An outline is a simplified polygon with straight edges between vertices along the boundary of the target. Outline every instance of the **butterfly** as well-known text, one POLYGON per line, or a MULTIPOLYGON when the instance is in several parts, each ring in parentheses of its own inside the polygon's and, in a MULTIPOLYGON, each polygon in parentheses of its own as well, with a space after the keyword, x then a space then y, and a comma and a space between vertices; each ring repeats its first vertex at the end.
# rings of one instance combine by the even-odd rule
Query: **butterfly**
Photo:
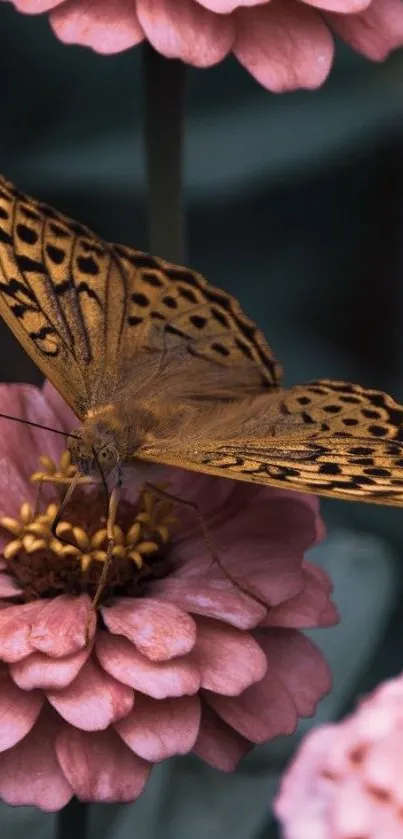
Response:
POLYGON ((105 474, 125 463, 158 463, 212 475, 339 498, 400 506, 403 502, 403 407, 385 393, 344 382, 322 379, 286 389, 281 387, 281 370, 263 336, 233 297, 209 284, 199 273, 125 246, 104 242, 87 228, 41 202, 20 193, 11 183, 0 177, 0 313, 30 357, 66 400, 81 423, 68 444, 80 474, 93 475, 100 467, 105 474))

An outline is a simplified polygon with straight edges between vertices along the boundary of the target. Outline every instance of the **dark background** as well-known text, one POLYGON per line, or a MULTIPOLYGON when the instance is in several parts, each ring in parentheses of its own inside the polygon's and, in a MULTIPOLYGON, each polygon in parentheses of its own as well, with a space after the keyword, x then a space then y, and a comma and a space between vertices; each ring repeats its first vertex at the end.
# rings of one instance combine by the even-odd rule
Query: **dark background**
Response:
MULTIPOLYGON (((262 89, 232 58, 207 72, 188 69, 185 156, 187 262, 240 299, 244 308, 259 323, 285 370, 286 385, 323 376, 350 380, 389 391, 403 401, 403 303, 401 234, 403 219, 403 53, 393 55, 384 65, 372 65, 339 44, 334 71, 320 92, 273 95, 262 89)), ((24 191, 43 199, 95 229, 102 237, 147 249, 142 113, 143 93, 142 48, 116 56, 103 58, 85 49, 60 45, 49 29, 45 15, 27 18, 0 2, 0 170, 24 191)), ((399 600, 402 574, 403 511, 325 500, 322 510, 331 535, 317 555, 336 580, 336 597, 345 618, 341 628, 318 634, 335 673, 334 699, 324 704, 323 718, 336 717, 351 704, 356 694, 400 670, 403 621, 399 600)), ((159 766, 145 795, 132 808, 98 807, 93 815, 94 835, 119 838, 135 832, 137 839, 177 839, 190 833, 193 839, 249 839, 274 835, 269 802, 279 774, 298 737, 255 751, 233 778, 221 776, 190 758, 159 766)), ((0 324, 0 379, 39 382, 38 373, 4 325, 0 324)), ((53 818, 28 809, 1 808, 0 821, 5 838, 28 834, 44 839, 52 834, 53 818)))

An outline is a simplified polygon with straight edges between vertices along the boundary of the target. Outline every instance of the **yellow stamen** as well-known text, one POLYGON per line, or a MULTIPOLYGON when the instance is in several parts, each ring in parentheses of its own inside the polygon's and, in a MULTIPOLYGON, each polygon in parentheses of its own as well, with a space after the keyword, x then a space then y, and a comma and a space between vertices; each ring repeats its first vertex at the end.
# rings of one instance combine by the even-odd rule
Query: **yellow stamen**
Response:
POLYGON ((138 551, 133 551, 129 552, 128 557, 132 560, 139 570, 143 567, 143 561, 141 556, 138 551))
POLYGON ((31 506, 28 502, 24 502, 21 506, 20 511, 20 516, 23 522, 23 524, 28 524, 32 519, 33 513, 32 515, 32 510, 31 506))
MULTIPOLYGON (((90 543, 87 535, 85 531, 80 527, 73 527, 73 534, 79 548, 84 551, 87 549, 90 543)), ((58 530, 60 534, 60 526, 58 530)))
POLYGON ((13 540, 7 544, 3 551, 3 555, 6 560, 12 559, 22 548, 22 544, 21 540, 13 540))
POLYGON ((10 517, 5 516, 0 518, 0 525, 4 528, 8 530, 16 536, 20 534, 21 530, 21 524, 17 520, 10 517))
POLYGON ((140 555, 148 555, 154 553, 158 550, 158 544, 154 542, 148 541, 144 541, 137 545, 137 550, 140 555))
POLYGON ((136 543, 140 536, 141 530, 141 526, 138 520, 132 525, 126 535, 126 543, 136 543))
MULTIPOLYGON (((66 591, 97 590, 97 580, 105 579, 105 589, 114 592, 127 586, 131 596, 137 596, 153 573, 153 554, 160 563, 160 549, 170 540, 171 524, 177 524, 177 519, 171 515, 172 504, 157 498, 147 490, 143 490, 128 530, 115 522, 120 509, 118 493, 112 494, 106 527, 100 490, 93 496, 82 491, 81 506, 74 503, 75 497, 65 507, 67 517, 58 522, 56 536, 53 531, 55 518, 59 516, 61 503, 52 502, 38 514, 40 493, 34 510, 29 502, 22 503, 18 517, 0 516, 0 526, 9 531, 11 538, 2 555, 9 561, 17 579, 21 580, 23 590, 28 578, 27 598, 53 596, 66 587, 66 591), (93 525, 86 526, 86 510, 91 518, 92 509, 100 518, 101 527, 94 532, 93 525), (76 581, 80 574, 87 574, 92 565, 93 569, 84 582, 76 581), (136 574, 141 570, 148 572, 137 579, 136 574), (74 521, 73 510, 77 510, 78 522, 74 521), (92 499, 87 508, 87 497, 92 499)), ((70 485, 77 472, 68 452, 64 452, 56 465, 48 455, 40 456, 41 469, 30 478, 34 480, 70 485)), ((81 483, 94 483, 93 479, 84 479, 81 483)), ((129 508, 128 502, 121 502, 129 508)))

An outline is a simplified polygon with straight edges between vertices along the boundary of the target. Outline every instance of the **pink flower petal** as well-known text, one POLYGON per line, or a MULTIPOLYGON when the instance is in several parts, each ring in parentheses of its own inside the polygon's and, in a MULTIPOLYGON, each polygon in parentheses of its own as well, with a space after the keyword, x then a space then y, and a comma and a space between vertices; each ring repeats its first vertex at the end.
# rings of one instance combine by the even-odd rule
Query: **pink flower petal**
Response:
MULTIPOLYGON (((208 524, 222 564, 235 580, 232 587, 234 595, 246 597, 236 586, 237 581, 250 594, 249 603, 254 597, 266 600, 268 604, 275 605, 295 595, 303 589, 304 581, 302 573, 303 551, 315 543, 317 514, 308 504, 284 493, 276 495, 272 501, 270 490, 248 493, 249 487, 233 490, 232 497, 208 524)), ((212 566, 212 560, 198 531, 186 540, 176 541, 171 552, 174 566, 181 565, 175 576, 187 580, 191 577, 198 582, 202 576, 228 584, 218 566, 212 566)))
POLYGON ((207 704, 211 706, 221 719, 251 742, 261 744, 278 735, 291 734, 296 728, 297 718, 294 704, 288 693, 274 672, 270 668, 261 681, 248 688, 239 697, 231 697, 221 696, 208 692, 204 694, 207 704))
POLYGON ((242 757, 250 750, 251 744, 237 732, 228 726, 207 705, 203 704, 202 711, 202 716, 199 733, 193 750, 196 755, 213 767, 222 771, 230 772, 234 770, 242 757))
POLYGON ((55 733, 58 722, 50 713, 43 713, 32 730, 20 743, 1 755, 0 766, 0 796, 6 803, 16 806, 36 806, 47 812, 54 812, 65 806, 72 796, 72 790, 61 770, 55 755, 54 742, 55 733))
POLYGON ((15 579, 9 575, 0 573, 0 598, 9 598, 14 597, 19 594, 21 594, 21 589, 15 579))
POLYGON ((315 712, 318 702, 331 688, 331 677, 329 668, 320 650, 307 637, 295 630, 279 629, 274 629, 267 632, 258 633, 258 639, 267 656, 269 667, 269 673, 274 673, 284 686, 291 697, 299 716, 310 716, 315 712))
POLYGON ((75 679, 90 654, 90 648, 88 647, 62 659, 52 659, 41 653, 34 653, 23 660, 10 665, 11 676, 16 684, 23 690, 29 691, 35 688, 41 688, 45 690, 59 689, 67 686, 75 679))
POLYGON ((96 618, 93 612, 89 596, 85 594, 74 596, 65 594, 50 600, 41 600, 43 608, 32 625, 30 639, 33 649, 55 658, 60 658, 70 655, 87 646, 95 631, 96 618))
POLYGON ((190 657, 198 666, 201 676, 201 686, 206 689, 217 693, 231 696, 238 695, 253 683, 261 680, 267 671, 267 662, 266 657, 260 646, 249 634, 209 619, 197 618, 197 640, 190 657))
POLYGON ((327 605, 318 618, 317 627, 331 627, 338 624, 340 621, 340 615, 336 607, 330 600, 327 605))
MULTIPOLYGON (((328 594, 324 591, 318 578, 311 571, 310 567, 304 567, 303 572, 305 583, 303 591, 287 601, 269 610, 266 616, 260 624, 265 627, 274 626, 293 628, 303 628, 314 627, 319 624, 321 614, 328 608, 328 594)), ((333 614, 338 614, 334 610, 333 614)))
POLYGON ((137 12, 140 23, 148 40, 157 51, 168 58, 178 58, 187 63, 199 67, 209 67, 221 61, 231 50, 234 40, 234 30, 232 17, 224 15, 216 15, 192 0, 137 0, 137 12))
POLYGON ((330 596, 333 591, 333 585, 332 581, 324 569, 304 559, 303 565, 303 569, 309 571, 310 575, 315 577, 319 583, 323 591, 330 596))
POLYGON ((123 720, 115 724, 116 730, 127 745, 139 756, 153 763, 178 754, 186 754, 192 749, 197 737, 200 720, 200 703, 197 697, 184 697, 167 699, 163 701, 155 700, 139 694, 136 698, 136 704, 134 710, 123 720))
POLYGON ((352 16, 356 13, 360 12, 368 7, 373 2, 378 2, 378 0, 304 0, 304 1, 317 8, 334 13, 340 13, 347 16, 352 16))
MULTIPOLYGON (((16 463, 15 459, 0 451, 0 515, 13 516, 19 515, 21 505, 26 502, 34 503, 35 493, 33 485, 29 486, 27 482, 29 478, 24 474, 24 470, 16 463)), ((11 533, 2 528, 0 531, 0 543, 2 549, 13 538, 11 533)))
MULTIPOLYGON (((262 2, 262 0, 198 0, 204 7, 220 15, 230 14, 239 7, 247 7, 256 5, 262 2)), ((263 2, 267 2, 269 0, 263 0, 263 2)))
POLYGON ((64 0, 12 0, 13 4, 18 11, 27 14, 37 14, 45 12, 64 2, 64 0))
MULTIPOLYGON (((38 459, 40 454, 46 454, 53 459, 58 459, 63 447, 62 441, 60 437, 47 431, 0 418, 0 440, 6 441, 4 448, 4 454, 9 457, 11 453, 15 459, 15 467, 28 481, 31 474, 38 469, 38 459)), ((39 423, 43 425, 57 428, 57 418, 40 389, 34 386, 17 384, 11 385, 0 385, 0 400, 3 412, 16 417, 39 423)), ((10 485, 8 492, 12 489, 10 485)))
POLYGON ((125 635, 137 648, 144 655, 152 661, 164 661, 188 653, 194 645, 196 638, 196 626, 191 617, 175 606, 169 603, 155 601, 149 598, 136 599, 126 598, 121 598, 111 607, 102 607, 101 612, 106 625, 112 633, 125 635))
POLYGON ((403 7, 400 0, 374 0, 370 4, 366 3, 367 8, 359 14, 352 15, 332 14, 326 15, 333 29, 356 50, 372 60, 383 61, 391 51, 403 45, 403 7))
MULTIPOLYGON (((11 680, 7 667, 1 664, 0 669, 0 752, 3 752, 18 743, 32 728, 42 708, 44 698, 40 692, 34 691, 29 692, 21 691, 11 680)), ((1 757, 0 764, 2 764, 3 756, 1 757)))
POLYGON ((111 635, 105 632, 97 633, 96 652, 99 661, 104 669, 117 680, 156 699, 195 694, 200 688, 200 677, 198 667, 192 661, 189 656, 181 657, 174 660, 154 663, 140 654, 126 638, 111 635))
POLYGON ((266 611, 263 605, 235 589, 232 583, 226 580, 216 580, 212 578, 201 579, 175 578, 170 577, 153 584, 152 594, 158 600, 164 599, 193 614, 197 614, 219 619, 241 629, 248 629, 253 628, 264 618, 266 611))
POLYGON ((302 3, 298 3, 293 0, 270 0, 272 2, 249 9, 239 9, 236 13, 236 36, 234 52, 240 62, 263 86, 275 92, 279 92, 301 88, 314 89, 321 85, 329 73, 333 58, 334 47, 332 37, 327 26, 316 12, 302 3))
POLYGON ((60 765, 75 794, 81 801, 102 802, 128 802, 136 800, 143 790, 151 767, 129 749, 112 729, 90 734, 65 725, 56 739, 56 751, 60 765))
POLYGON ((35 602, 19 605, 8 605, 4 608, 0 609, 0 659, 10 663, 18 661, 30 654, 33 650, 31 639, 31 628, 34 621, 39 619, 39 616, 45 605, 45 601, 41 600, 35 602))
POLYGON ((78 44, 91 47, 99 53, 108 54, 118 53, 140 43, 144 37, 136 13, 134 0, 67 0, 50 14, 50 23, 55 33, 63 42, 71 44, 78 44))
POLYGON ((51 704, 65 720, 74 726, 85 731, 96 731, 106 729, 110 724, 127 715, 132 710, 134 699, 134 694, 132 689, 114 679, 95 665, 91 659, 85 664, 74 681, 65 688, 55 692, 51 691, 47 692, 48 699, 51 704))

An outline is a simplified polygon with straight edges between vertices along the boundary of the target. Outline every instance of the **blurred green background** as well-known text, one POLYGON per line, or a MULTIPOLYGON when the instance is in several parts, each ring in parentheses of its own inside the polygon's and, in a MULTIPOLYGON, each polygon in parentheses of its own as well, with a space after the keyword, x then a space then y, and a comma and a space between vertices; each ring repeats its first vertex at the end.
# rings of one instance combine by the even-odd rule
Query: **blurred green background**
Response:
MULTIPOLYGON (((185 158, 187 261, 215 283, 238 297, 246 311, 259 323, 285 370, 286 385, 323 376, 350 380, 388 391, 403 400, 403 282, 403 253, 401 231, 403 223, 403 53, 396 53, 383 65, 372 65, 340 44, 330 80, 317 92, 274 95, 262 89, 232 58, 207 72, 188 69, 185 158)), ((101 57, 85 49, 60 45, 49 29, 46 18, 19 16, 8 3, 0 3, 0 170, 23 190, 43 199, 95 229, 101 236, 147 250, 147 237, 143 139, 143 71, 141 47, 113 57, 101 57)), ((344 618, 339 628, 313 633, 333 667, 334 693, 322 703, 317 720, 335 718, 350 707, 356 695, 401 670, 403 618, 400 600, 402 578, 403 512, 398 510, 327 501, 322 504, 330 538, 315 554, 335 580, 336 600, 344 618)), ((307 722, 295 736, 255 750, 232 777, 221 775, 192 758, 174 760, 156 768, 144 796, 131 807, 98 806, 92 808, 92 834, 98 838, 121 839, 132 834, 138 839, 263 839, 278 835, 269 804, 282 770, 307 722)), ((53 835, 55 818, 24 807, 17 810, 0 805, 1 839, 25 836, 44 839, 53 835)), ((38 372, 0 322, 0 379, 39 382, 38 372)))

